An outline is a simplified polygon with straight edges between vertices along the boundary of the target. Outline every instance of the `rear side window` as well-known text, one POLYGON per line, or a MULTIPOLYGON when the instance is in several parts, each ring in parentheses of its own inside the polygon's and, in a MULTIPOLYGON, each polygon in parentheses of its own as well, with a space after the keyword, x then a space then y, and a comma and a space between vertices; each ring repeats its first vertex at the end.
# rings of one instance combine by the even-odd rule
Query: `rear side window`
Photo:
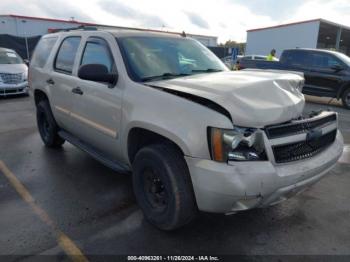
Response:
POLYGON ((80 42, 81 38, 79 37, 67 37, 62 42, 56 57, 55 64, 55 69, 62 72, 70 74, 72 73, 75 59, 80 42))
POLYGON ((42 38, 37 45, 31 61, 31 66, 43 68, 45 65, 51 52, 53 47, 55 44, 57 40, 57 37, 52 37, 48 38, 42 38))
POLYGON ((251 60, 252 58, 252 56, 246 56, 241 59, 243 60, 251 60))
POLYGON ((307 52, 301 51, 285 51, 282 56, 281 62, 287 64, 291 66, 304 67, 305 67, 310 63, 309 58, 310 60, 309 55, 307 52))
POLYGON ((100 64, 105 65, 108 69, 109 72, 112 72, 114 64, 112 56, 108 47, 108 44, 102 39, 92 39, 92 38, 87 41, 83 55, 81 63, 81 65, 90 64, 100 64))
POLYGON ((266 57, 258 56, 257 57, 256 55, 255 60, 266 60, 266 57))

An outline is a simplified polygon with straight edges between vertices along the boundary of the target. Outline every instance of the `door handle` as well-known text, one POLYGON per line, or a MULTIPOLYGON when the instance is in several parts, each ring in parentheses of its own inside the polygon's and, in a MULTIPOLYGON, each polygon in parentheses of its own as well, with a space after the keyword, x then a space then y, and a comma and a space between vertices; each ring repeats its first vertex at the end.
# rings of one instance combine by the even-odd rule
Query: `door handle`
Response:
POLYGON ((79 88, 81 87, 77 87, 72 89, 72 93, 76 94, 83 95, 83 91, 79 88))
POLYGON ((47 83, 51 85, 54 85, 55 84, 54 80, 50 78, 51 79, 46 80, 47 83))

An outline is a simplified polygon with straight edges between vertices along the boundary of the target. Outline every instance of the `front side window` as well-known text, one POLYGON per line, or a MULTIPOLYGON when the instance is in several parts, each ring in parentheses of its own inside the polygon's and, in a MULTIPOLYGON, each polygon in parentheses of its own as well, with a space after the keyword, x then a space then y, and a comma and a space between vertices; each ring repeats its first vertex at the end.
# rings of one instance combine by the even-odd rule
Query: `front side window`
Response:
POLYGON ((335 66, 342 66, 342 64, 340 60, 329 54, 324 53, 313 53, 311 57, 312 57, 311 61, 312 63, 312 67, 314 67, 326 69, 330 69, 335 66))
POLYGON ((107 43, 103 40, 101 39, 97 39, 95 40, 89 40, 86 44, 81 63, 81 65, 90 64, 100 64, 105 65, 108 69, 109 72, 112 72, 114 63, 107 43))
POLYGON ((193 39, 185 38, 163 37, 153 37, 131 36, 129 37, 123 37, 118 39, 129 74, 135 81, 147 81, 152 80, 158 77, 177 77, 207 72, 228 71, 227 67, 208 49, 193 39))
POLYGON ((53 47, 55 44, 57 40, 57 37, 52 37, 48 38, 42 38, 38 44, 37 45, 34 52, 31 63, 31 67, 32 66, 43 68, 46 63, 53 47))
POLYGON ((55 61, 55 68, 56 70, 71 74, 73 70, 74 63, 77 52, 80 42, 80 37, 67 37, 62 42, 55 61))
POLYGON ((21 57, 14 52, 12 51, 0 51, 0 64, 23 64, 23 61, 21 57))
POLYGON ((345 65, 349 67, 350 65, 350 57, 342 53, 338 53, 336 54, 337 56, 345 65))

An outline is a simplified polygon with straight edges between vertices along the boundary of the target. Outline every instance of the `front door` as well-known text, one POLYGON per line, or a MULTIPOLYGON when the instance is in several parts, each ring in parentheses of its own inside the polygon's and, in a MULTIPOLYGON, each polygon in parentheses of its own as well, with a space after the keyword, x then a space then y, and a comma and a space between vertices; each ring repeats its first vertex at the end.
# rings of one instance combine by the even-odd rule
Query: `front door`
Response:
MULTIPOLYGON (((102 151, 117 160, 119 147, 118 138, 121 119, 122 93, 122 89, 117 84, 111 85, 112 84, 84 80, 77 78, 75 87, 78 91, 74 92, 73 105, 71 116, 76 122, 73 132, 75 135, 97 149, 102 151)), ((96 37, 89 37, 86 41, 80 59, 80 65, 91 64, 102 64, 106 66, 111 74, 117 72, 115 60, 112 54, 109 43, 104 39, 96 37)))
POLYGON ((310 56, 310 72, 306 75, 307 79, 308 85, 312 88, 315 95, 324 96, 335 97, 343 84, 342 79, 343 70, 336 70, 334 66, 344 67, 343 63, 337 58, 331 54, 320 52, 313 52, 310 56))

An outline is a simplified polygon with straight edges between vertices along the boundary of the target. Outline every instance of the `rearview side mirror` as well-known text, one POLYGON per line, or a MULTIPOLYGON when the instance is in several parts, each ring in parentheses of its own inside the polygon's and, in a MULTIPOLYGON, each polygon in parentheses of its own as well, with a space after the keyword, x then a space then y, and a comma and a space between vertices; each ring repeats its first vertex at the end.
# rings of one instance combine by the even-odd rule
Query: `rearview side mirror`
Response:
POLYGON ((333 70, 337 72, 338 72, 344 69, 341 65, 337 64, 333 65, 331 67, 332 71, 333 70))
POLYGON ((115 84, 116 83, 118 79, 118 75, 115 73, 110 73, 109 74, 108 69, 105 65, 101 64, 87 64, 80 66, 80 67, 78 71, 78 77, 84 80, 86 80, 98 82, 103 82, 111 84, 115 84))

